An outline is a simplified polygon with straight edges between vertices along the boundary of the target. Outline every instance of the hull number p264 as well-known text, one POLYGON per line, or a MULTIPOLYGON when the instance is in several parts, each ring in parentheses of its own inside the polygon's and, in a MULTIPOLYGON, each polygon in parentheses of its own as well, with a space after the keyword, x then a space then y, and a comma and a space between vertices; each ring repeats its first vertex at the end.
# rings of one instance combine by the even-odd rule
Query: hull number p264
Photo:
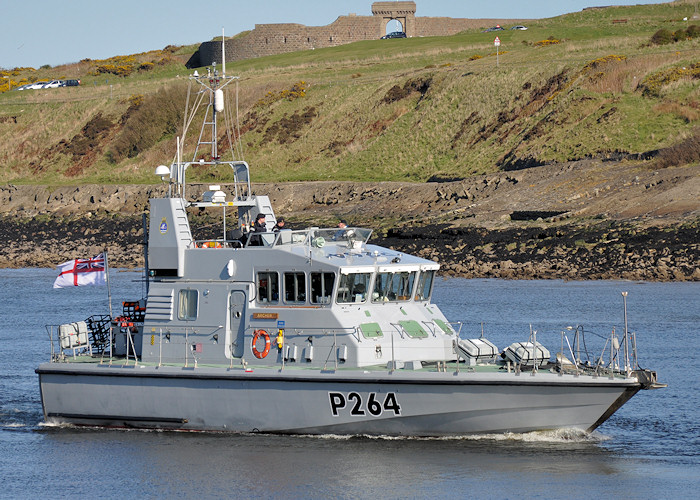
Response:
POLYGON ((368 414, 372 416, 377 417, 383 414, 383 412, 391 412, 395 415, 401 415, 401 408, 394 392, 387 392, 382 401, 381 395, 372 392, 366 395, 362 395, 356 392, 351 392, 346 394, 339 392, 329 392, 329 399, 332 416, 336 417, 340 415, 341 410, 349 411, 351 416, 364 416, 368 414))

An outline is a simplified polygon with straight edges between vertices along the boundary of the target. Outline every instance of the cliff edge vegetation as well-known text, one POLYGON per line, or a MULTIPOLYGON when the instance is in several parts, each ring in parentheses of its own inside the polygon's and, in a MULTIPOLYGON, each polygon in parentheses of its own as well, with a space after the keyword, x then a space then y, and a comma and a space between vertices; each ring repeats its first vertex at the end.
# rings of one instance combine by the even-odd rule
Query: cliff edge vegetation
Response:
MULTIPOLYGON (((498 59, 493 34, 472 31, 449 37, 365 41, 332 48, 266 57, 227 64, 226 73, 240 75, 240 85, 228 87, 227 117, 239 124, 240 136, 227 141, 253 166, 252 177, 257 182, 310 180, 407 181, 444 180, 590 158, 641 160, 656 163, 697 162, 700 65, 700 22, 683 21, 692 16, 693 6, 685 2, 641 6, 592 9, 530 23, 527 31, 501 31, 498 59)), ((193 47, 178 47, 101 61, 85 60, 71 66, 33 70, 22 68, 6 72, 15 83, 40 78, 81 77, 81 87, 5 92, 0 97, 0 182, 56 184, 105 183, 153 183, 153 167, 171 161, 176 137, 182 134, 188 72, 184 65, 193 47)), ((226 176, 205 169, 189 172, 192 180, 225 182, 226 176)), ((185 156, 193 154, 198 129, 186 138, 185 156)))

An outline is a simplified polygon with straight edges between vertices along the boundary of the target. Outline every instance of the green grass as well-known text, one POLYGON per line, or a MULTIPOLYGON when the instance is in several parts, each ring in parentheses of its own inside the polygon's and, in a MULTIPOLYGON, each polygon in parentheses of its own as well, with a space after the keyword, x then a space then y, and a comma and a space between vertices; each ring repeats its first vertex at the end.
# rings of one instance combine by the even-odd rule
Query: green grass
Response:
MULTIPOLYGON (((239 97, 245 159, 251 164, 253 181, 356 180, 398 180, 421 181, 434 177, 451 178, 493 172, 514 160, 563 161, 618 152, 638 153, 669 146, 690 135, 700 117, 698 80, 689 77, 664 85, 656 98, 645 97, 636 86, 647 76, 670 67, 686 67, 700 61, 700 42, 693 40, 662 46, 649 45, 650 36, 662 27, 673 31, 688 26, 681 18, 692 15, 692 4, 660 4, 643 6, 594 9, 528 23, 529 30, 492 33, 469 31, 454 36, 364 41, 332 48, 292 53, 227 63, 227 74, 240 74, 239 97), (269 127, 309 110, 315 110, 314 119, 293 132, 293 141, 278 133, 270 140, 269 127), (277 93, 303 80, 309 85, 305 97, 291 101, 280 100, 270 105, 257 104, 270 91, 277 93), (425 95, 415 92, 395 102, 383 102, 395 85, 401 88, 415 80, 430 81, 425 95), (587 63, 614 54, 624 58, 585 72, 587 63), (497 35, 502 41, 497 67, 493 39, 497 35), (540 47, 535 43, 553 37, 561 43, 540 47), (628 19, 626 24, 613 24, 612 19, 628 19)), ((166 131, 182 124, 145 124, 126 114, 132 96, 144 95, 147 101, 155 99, 160 89, 185 82, 190 71, 174 62, 123 78, 112 75, 89 76, 89 62, 32 72, 32 78, 49 78, 58 73, 82 78, 82 87, 30 92, 12 92, 0 94, 0 182, 70 184, 80 182, 152 183, 154 167, 172 161, 177 133, 166 131), (94 157, 76 177, 64 175, 77 161, 60 152, 62 143, 70 142, 99 111, 120 125, 94 149, 94 157), (151 144, 136 156, 113 162, 116 145, 131 127, 134 144, 151 144)), ((178 48, 172 56, 185 62, 197 46, 178 48)), ((199 128, 195 124, 185 145, 189 156, 199 128)), ((207 174, 201 180, 228 179, 207 174)), ((139 57, 160 57, 156 51, 139 57)))

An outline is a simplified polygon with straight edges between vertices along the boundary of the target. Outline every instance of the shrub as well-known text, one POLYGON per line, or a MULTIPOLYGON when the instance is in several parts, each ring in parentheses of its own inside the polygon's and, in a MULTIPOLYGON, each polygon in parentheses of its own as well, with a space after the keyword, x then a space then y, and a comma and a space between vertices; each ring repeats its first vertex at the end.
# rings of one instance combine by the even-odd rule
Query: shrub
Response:
POLYGON ((91 61, 93 65, 93 70, 89 73, 95 76, 102 74, 113 74, 117 76, 126 77, 130 75, 135 71, 148 71, 154 67, 154 62, 140 62, 132 55, 128 56, 116 56, 109 59, 91 61))
POLYGON ((691 25, 687 28, 686 33, 688 37, 689 38, 695 38, 700 37, 700 25, 691 25))
POLYGON ((37 71, 33 68, 29 67, 17 67, 11 70, 0 70, 0 75, 5 76, 18 76, 22 74, 24 72, 33 72, 37 71))
POLYGON ((304 81, 300 81, 292 85, 291 89, 285 89, 279 92, 269 92, 262 98, 257 101, 256 106, 266 107, 282 99, 292 101, 298 98, 302 98, 306 96, 306 91, 308 87, 307 83, 304 81))
POLYGON ((674 34, 670 31, 666 29, 659 29, 651 38, 651 43, 657 45, 663 45, 672 43, 674 40, 674 34))
POLYGON ((642 90, 642 95, 649 97, 659 97, 664 86, 679 80, 684 77, 688 77, 694 79, 700 78, 700 63, 696 63, 688 67, 673 67, 658 71, 649 75, 643 79, 638 88, 642 90))
POLYGON ((152 70, 156 65, 163 66, 173 61, 169 53, 165 49, 162 51, 157 51, 149 53, 150 61, 138 61, 135 56, 116 56, 109 59, 92 61, 88 60, 84 60, 81 62, 89 62, 94 66, 90 72, 94 77, 100 74, 112 74, 124 77, 131 75, 135 71, 143 72, 152 70))
POLYGON ((113 142, 109 157, 113 161, 117 163, 127 158, 132 158, 151 147, 165 137, 175 133, 182 124, 183 112, 178 103, 184 102, 186 94, 186 87, 182 85, 175 85, 159 90, 156 94, 146 95, 131 95, 128 100, 130 105, 121 120, 123 128, 113 142))
POLYGON ((680 29, 673 33, 673 42, 677 42, 688 39, 689 38, 686 30, 684 29, 680 29))
POLYGON ((657 160, 657 168, 664 168, 689 164, 700 162, 700 129, 695 129, 693 135, 672 146, 660 150, 657 160))
POLYGON ((534 43, 535 48, 536 47, 543 47, 561 43, 559 42, 561 41, 552 37, 547 38, 549 39, 542 40, 534 43))
POLYGON ((144 95, 142 94, 133 94, 126 100, 130 103, 130 108, 133 109, 137 108, 142 104, 144 99, 144 95))
POLYGON ((623 55, 613 55, 615 54, 599 58, 598 58, 589 62, 583 67, 582 72, 589 72, 592 70, 597 69, 601 67, 610 63, 621 62, 626 61, 627 57, 623 55))

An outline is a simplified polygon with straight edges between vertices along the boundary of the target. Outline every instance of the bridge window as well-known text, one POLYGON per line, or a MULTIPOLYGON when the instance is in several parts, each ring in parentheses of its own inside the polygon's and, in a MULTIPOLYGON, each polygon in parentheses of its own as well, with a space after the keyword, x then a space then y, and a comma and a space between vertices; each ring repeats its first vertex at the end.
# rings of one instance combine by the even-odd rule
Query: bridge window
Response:
POLYGON ((372 273, 351 273, 353 274, 341 275, 339 282, 338 290, 336 299, 338 303, 361 303, 366 301, 372 273))
POLYGON ((190 321, 197 319, 198 297, 198 290, 185 289, 179 291, 179 296, 178 319, 190 321))
POLYGON ((258 301, 265 303, 277 303, 279 300, 279 276, 277 272, 271 272, 267 271, 265 272, 258 272, 257 276, 258 294, 258 301))
POLYGON ((372 294, 372 302, 402 301, 406 301, 410 300, 417 273, 415 272, 389 272, 379 273, 375 282, 374 290, 372 294))
POLYGON ((415 300, 418 301, 425 301, 430 298, 435 272, 434 270, 432 271, 425 271, 421 272, 419 277, 415 300))
POLYGON ((318 304, 325 304, 330 303, 332 293, 335 279, 335 273, 314 272, 310 274, 311 288, 311 303, 318 304))
POLYGON ((285 302, 290 303, 306 303, 306 285, 305 274, 302 272, 286 272, 284 275, 284 292, 285 302))

